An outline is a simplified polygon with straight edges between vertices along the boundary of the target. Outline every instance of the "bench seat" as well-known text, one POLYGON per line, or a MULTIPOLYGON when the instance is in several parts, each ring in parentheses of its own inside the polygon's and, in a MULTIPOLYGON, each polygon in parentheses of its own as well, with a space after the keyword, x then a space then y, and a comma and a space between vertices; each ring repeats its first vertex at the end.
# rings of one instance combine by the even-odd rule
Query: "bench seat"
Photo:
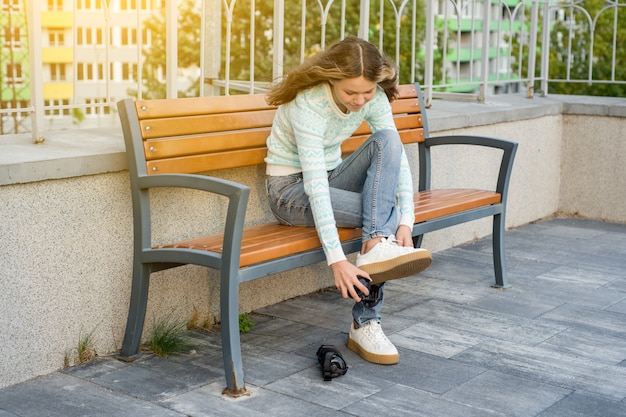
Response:
MULTIPOLYGON (((257 264, 279 259, 289 255, 295 255, 314 250, 321 250, 321 243, 318 238, 315 228, 298 226, 287 227, 278 223, 268 223, 244 229, 241 246, 240 267, 247 267, 257 264)), ((415 193, 415 208, 416 223, 426 222, 430 220, 443 217, 451 214, 494 204, 499 204, 501 197, 499 193, 478 190, 454 189, 450 190, 443 189, 415 193)), ((200 237, 162 245, 154 246, 155 249, 162 248, 175 248, 190 249, 222 253, 224 234, 219 234, 200 237)), ((361 229, 339 228, 340 239, 344 243, 357 239, 356 245, 360 247, 361 229)))

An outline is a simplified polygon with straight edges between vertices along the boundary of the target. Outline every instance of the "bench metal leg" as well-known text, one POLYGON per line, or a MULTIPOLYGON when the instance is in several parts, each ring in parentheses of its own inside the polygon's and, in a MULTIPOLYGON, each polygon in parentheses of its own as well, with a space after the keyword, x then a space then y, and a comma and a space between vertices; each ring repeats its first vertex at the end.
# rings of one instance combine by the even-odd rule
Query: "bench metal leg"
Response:
POLYGON ((493 220, 493 231, 492 236, 494 269, 496 282, 494 287, 499 288, 509 288, 510 286, 508 282, 506 267, 505 251, 504 248, 505 218, 504 214, 495 214, 493 220))
POLYGON ((222 349, 226 382, 227 385, 222 394, 233 397, 238 397, 251 394, 245 387, 240 340, 239 326, 238 283, 238 279, 230 279, 226 273, 222 272, 220 295, 221 332, 222 342, 222 349))
POLYGON ((122 356, 131 357, 137 354, 141 340, 147 306, 150 271, 150 267, 139 262, 135 262, 133 270, 133 276, 129 311, 124 339, 121 352, 122 356))

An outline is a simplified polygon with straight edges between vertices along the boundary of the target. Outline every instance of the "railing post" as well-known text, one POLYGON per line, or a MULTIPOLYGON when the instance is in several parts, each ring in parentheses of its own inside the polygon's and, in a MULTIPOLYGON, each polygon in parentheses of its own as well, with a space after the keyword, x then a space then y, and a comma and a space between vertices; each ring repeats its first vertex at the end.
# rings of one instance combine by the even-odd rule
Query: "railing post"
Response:
POLYGON ((284 24, 285 26, 284 17, 284 6, 285 8, 284 0, 274 0, 274 16, 273 61, 273 79, 277 79, 283 76, 284 60, 284 24))
POLYGON ((491 7, 491 1, 486 1, 482 3, 484 8, 483 13, 482 48, 481 62, 480 89, 478 100, 485 103, 486 99, 488 82, 489 72, 489 58, 490 36, 491 36, 490 32, 491 28, 490 24, 491 15, 490 11, 491 7))
POLYGON ((541 54, 541 71, 540 75, 541 79, 541 96, 546 97, 548 94, 548 78, 549 68, 550 46, 551 41, 550 36, 550 7, 549 0, 544 2, 543 15, 542 39, 541 54))
POLYGON ((433 93, 434 49, 434 24, 435 14, 433 1, 427 1, 426 12, 426 24, 425 47, 425 62, 424 87, 423 85, 425 104, 428 108, 432 101, 433 93))
POLYGON ((360 0, 360 19, 359 24, 358 37, 368 41, 369 35, 369 18, 370 0, 360 0))
POLYGON ((28 17, 29 21, 28 28, 29 55, 30 63, 29 73, 30 81, 30 99, 33 112, 31 116, 32 130, 32 139, 34 143, 41 143, 45 141, 44 130, 44 110, 43 87, 43 71, 40 69, 43 68, 42 51, 43 50, 42 43, 41 15, 42 11, 40 2, 28 2, 28 17))
POLYGON ((178 18, 178 13, 177 2, 173 1, 168 1, 166 4, 166 98, 175 98, 178 96, 177 81, 178 52, 178 26, 177 22, 178 18))
POLYGON ((527 98, 533 98, 534 94, 535 71, 536 61, 536 52, 538 12, 538 0, 532 0, 531 13, 531 19, 530 28, 531 26, 529 45, 528 79, 527 84, 527 98))

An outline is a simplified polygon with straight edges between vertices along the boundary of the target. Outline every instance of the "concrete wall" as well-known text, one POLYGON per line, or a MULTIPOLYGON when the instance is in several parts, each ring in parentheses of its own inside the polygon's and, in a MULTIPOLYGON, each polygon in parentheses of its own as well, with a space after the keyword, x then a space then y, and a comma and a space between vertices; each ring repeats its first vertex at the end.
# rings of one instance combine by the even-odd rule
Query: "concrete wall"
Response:
POLYGON ((624 119, 598 115, 592 128, 587 124, 588 117, 583 115, 564 115, 562 143, 563 151, 561 169, 562 182, 559 209, 569 214, 615 222, 626 222, 626 139, 624 119))
MULTIPOLYGON (((119 131, 67 131, 51 133, 43 145, 30 144, 28 138, 0 138, 0 387, 52 372, 74 361, 79 339, 91 333, 99 355, 111 354, 120 348, 125 326, 132 270, 132 219, 128 175, 125 169, 123 145, 119 131)), ((485 104, 436 100, 428 111, 432 134, 475 134, 506 138, 520 142, 512 179, 506 224, 510 229, 557 213, 574 214, 626 223, 623 203, 625 190, 623 155, 626 145, 620 132, 626 127, 625 100, 608 99, 584 106, 571 105, 572 98, 528 99, 518 96, 499 96, 485 104)), ((190 317, 194 308, 207 316, 218 316, 218 275, 199 267, 186 266, 152 275, 146 329, 149 333, 153 320, 173 311, 179 317, 190 317)), ((223 211, 222 201, 207 199, 203 193, 162 190, 154 194, 155 219, 154 242, 189 237, 199 230, 218 231, 223 211)), ((240 301, 244 312, 333 285, 328 268, 320 264, 242 285, 240 301)), ((490 187, 494 186, 497 155, 463 149, 438 152, 434 154, 434 187, 490 187)), ((424 246, 436 251, 491 234, 490 221, 486 219, 426 235, 424 246)), ((223 175, 254 187, 247 219, 249 225, 272 219, 261 194, 263 175, 261 168, 250 168, 223 175)), ((407 151, 417 173, 416 148, 409 147, 407 151)))

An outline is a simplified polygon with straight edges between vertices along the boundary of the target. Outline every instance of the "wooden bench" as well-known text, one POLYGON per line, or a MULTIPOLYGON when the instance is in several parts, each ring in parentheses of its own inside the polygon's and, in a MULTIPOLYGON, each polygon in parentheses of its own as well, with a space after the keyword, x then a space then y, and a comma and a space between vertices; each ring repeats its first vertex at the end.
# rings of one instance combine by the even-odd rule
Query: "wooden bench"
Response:
MULTIPOLYGON (((127 326, 121 356, 131 357, 137 354, 145 318, 150 273, 186 264, 206 266, 220 271, 220 303, 222 346, 227 387, 224 392, 235 396, 245 391, 238 321, 238 291, 241 283, 325 260, 315 229, 311 227, 288 227, 275 222, 243 228, 250 188, 218 177, 219 170, 263 164, 266 153, 265 143, 276 109, 267 105, 262 94, 249 95, 133 101, 129 98, 118 103, 127 153, 132 195, 134 222, 134 256, 132 288, 127 326), (228 197, 224 233, 153 247, 151 243, 151 218, 149 190, 157 187, 177 187, 202 190, 228 197)), ((517 144, 511 141, 475 136, 430 137, 419 85, 402 85, 400 89, 400 97, 392 103, 396 124, 403 143, 419 147, 419 183, 415 198, 416 221, 413 230, 415 245, 421 245, 422 234, 488 216, 493 216, 493 257, 496 287, 508 287, 504 251, 505 211, 508 186, 517 144), (451 144, 474 145, 502 149, 502 158, 495 190, 451 189, 432 190, 430 147, 451 144)), ((345 253, 354 253, 361 248, 361 229, 339 229, 345 253)), ((353 152, 368 136, 369 129, 364 124, 344 145, 344 152, 353 152)))

